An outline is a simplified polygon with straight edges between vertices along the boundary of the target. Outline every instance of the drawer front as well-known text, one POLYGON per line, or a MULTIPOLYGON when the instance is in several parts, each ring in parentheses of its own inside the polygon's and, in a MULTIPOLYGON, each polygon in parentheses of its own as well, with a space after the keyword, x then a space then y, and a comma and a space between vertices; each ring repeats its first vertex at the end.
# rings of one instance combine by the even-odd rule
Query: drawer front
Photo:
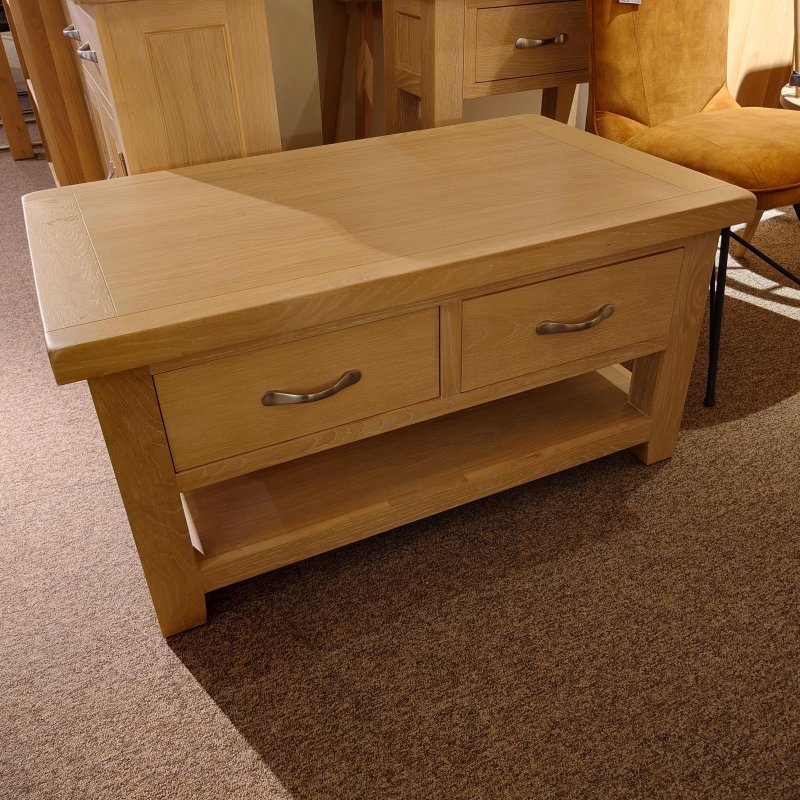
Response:
POLYGON ((439 316, 437 308, 409 314, 155 375, 155 383, 176 470, 183 470, 439 397, 439 316), (318 393, 333 386, 344 374, 355 370, 361 373, 360 380, 323 399, 298 404, 262 405, 261 398, 267 392, 301 394, 318 393))
POLYGON ((469 300, 463 304, 461 390, 465 391, 664 336, 669 332, 683 251, 677 250, 469 300), (544 322, 578 323, 593 320, 601 316, 597 324, 582 330, 548 334, 537 332, 537 326, 544 322), (605 319, 598 313, 606 305, 614 305, 613 313, 605 319))
POLYGON ((94 19, 85 9, 70 0, 64 0, 66 13, 69 22, 74 29, 74 38, 68 37, 82 68, 82 72, 93 81, 107 98, 111 97, 98 31, 94 19))
POLYGON ((586 8, 584 0, 569 0, 569 2, 557 2, 478 9, 476 37, 476 82, 482 82, 588 69, 588 25, 586 8))

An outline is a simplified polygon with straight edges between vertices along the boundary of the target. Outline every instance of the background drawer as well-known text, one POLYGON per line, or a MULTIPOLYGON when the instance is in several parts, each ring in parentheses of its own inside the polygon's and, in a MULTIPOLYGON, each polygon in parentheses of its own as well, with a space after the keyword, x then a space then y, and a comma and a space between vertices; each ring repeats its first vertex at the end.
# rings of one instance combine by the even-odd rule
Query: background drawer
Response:
POLYGON ((584 0, 571 0, 566 2, 537 3, 525 5, 478 9, 477 16, 476 70, 475 81, 480 82, 588 69, 588 23, 584 0), (562 44, 550 44, 522 49, 514 47, 518 38, 546 39, 566 33, 566 41, 562 44))
POLYGON ((76 52, 80 46, 88 46, 95 54, 98 61, 94 62, 80 57, 76 54, 84 74, 90 78, 107 98, 111 98, 110 85, 106 74, 99 34, 93 17, 83 8, 70 0, 64 0, 64 6, 68 19, 79 35, 79 39, 70 39, 70 44, 76 52))
POLYGON ((669 330, 683 254, 682 249, 465 301, 463 310, 461 390, 465 391, 665 335, 669 330), (537 325, 544 321, 578 322, 591 319, 604 304, 615 304, 615 313, 591 329, 578 332, 541 335, 536 332, 537 325))
POLYGON ((403 407, 439 396, 439 309, 426 310, 155 375, 156 387, 176 470, 182 470, 403 407), (324 400, 296 405, 263 406, 259 398, 269 390, 297 393, 315 392, 333 385, 347 370, 361 370, 361 381, 324 400))

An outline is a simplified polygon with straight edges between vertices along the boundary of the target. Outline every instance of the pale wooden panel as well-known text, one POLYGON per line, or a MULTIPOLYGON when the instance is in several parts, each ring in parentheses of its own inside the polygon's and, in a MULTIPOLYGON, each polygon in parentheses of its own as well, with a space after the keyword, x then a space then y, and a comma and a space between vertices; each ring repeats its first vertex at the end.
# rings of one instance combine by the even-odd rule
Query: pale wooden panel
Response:
POLYGON ((244 155, 236 114, 225 30, 223 26, 145 34, 153 70, 153 76, 169 147, 169 156, 172 163, 188 165, 231 158, 244 155))
MULTIPOLYGON (((274 445, 178 473, 176 479, 181 491, 189 491, 224 480, 373 436, 380 435, 404 426, 420 423, 437 417, 596 370, 603 371, 608 365, 618 361, 629 361, 663 350, 668 342, 666 336, 605 352, 470 391, 439 398, 274 445)), ((443 374, 456 371, 446 361, 443 365, 443 374)), ((451 382, 451 388, 458 389, 458 382, 451 382)), ((460 376, 460 372, 452 377, 456 381, 460 376)))
MULTIPOLYGON (((69 381, 227 346, 422 303, 436 303, 480 287, 527 277, 537 279, 608 263, 619 256, 752 218, 756 201, 749 193, 702 175, 536 116, 497 120, 227 162, 75 188, 121 317, 49 334, 48 343, 57 380, 69 381)), ((61 194, 58 189, 26 197, 26 205, 61 194)), ((70 290, 78 306, 87 287, 76 283, 70 290)))
POLYGON ((199 562, 202 583, 207 591, 348 543, 422 517, 644 441, 649 435, 650 420, 628 404, 626 393, 612 380, 594 373, 398 431, 193 492, 186 498, 206 555, 199 562))
POLYGON ((29 232, 29 242, 32 259, 41 266, 35 275, 41 313, 46 329, 63 328, 115 316, 116 311, 91 241, 83 222, 78 204, 72 195, 64 194, 25 206, 25 217, 29 232), (85 289, 76 297, 74 289, 78 284, 85 289))
POLYGON ((395 57, 397 66, 417 75, 421 75, 422 65, 422 26, 420 17, 402 13, 396 13, 394 18, 395 34, 395 57))
POLYGON ((431 399, 439 395, 439 314, 436 308, 406 315, 157 375, 155 381, 175 466, 181 470, 431 399), (318 391, 334 384, 346 371, 360 369, 361 381, 320 402, 263 407, 259 399, 266 390, 303 394, 318 391))
POLYGON ((151 376, 145 368, 91 380, 89 386, 145 576, 162 632, 168 636, 206 622, 205 597, 199 581, 197 564, 174 475, 151 376))
POLYGON ((588 24, 585 3, 580 0, 498 8, 484 8, 477 11, 476 62, 475 80, 479 82, 566 71, 583 70, 588 67, 588 24), (566 43, 522 49, 515 48, 515 42, 520 37, 535 39, 549 38, 562 33, 567 33, 566 43))
POLYGON ((135 3, 114 3, 92 7, 109 62, 109 77, 131 172, 153 171, 226 158, 280 150, 280 143, 268 35, 263 0, 206 0, 188 5, 182 0, 139 0, 135 3))
POLYGON ((533 148, 531 134, 520 126, 488 126, 484 129, 454 128, 440 139, 429 135, 384 143, 369 139, 361 148, 332 147, 273 156, 258 163, 232 162, 228 168, 202 167, 197 172, 165 175, 157 182, 116 184, 113 199, 106 188, 80 195, 81 207, 121 315, 261 286, 424 252, 533 227, 548 228, 559 222, 649 203, 683 193, 673 185, 551 139, 540 140, 533 148), (137 247, 130 248, 130 227, 135 221, 137 247), (555 187, 546 194, 535 189, 543 184, 555 187))
POLYGON ((463 308, 463 342, 461 388, 465 391, 609 350, 616 347, 665 335, 669 331, 682 257, 681 250, 655 256, 466 301, 463 308), (581 332, 540 335, 536 331, 537 324, 544 321, 581 322, 593 318, 604 304, 614 304, 614 315, 592 328, 581 332))
POLYGON ((793 0, 731 0, 729 17, 728 82, 732 94, 743 106, 780 107, 780 89, 787 83, 791 67, 794 35, 793 0))
POLYGON ((15 160, 33 158, 34 154, 32 143, 26 126, 10 66, 4 45, 0 42, 0 116, 11 154, 15 160))

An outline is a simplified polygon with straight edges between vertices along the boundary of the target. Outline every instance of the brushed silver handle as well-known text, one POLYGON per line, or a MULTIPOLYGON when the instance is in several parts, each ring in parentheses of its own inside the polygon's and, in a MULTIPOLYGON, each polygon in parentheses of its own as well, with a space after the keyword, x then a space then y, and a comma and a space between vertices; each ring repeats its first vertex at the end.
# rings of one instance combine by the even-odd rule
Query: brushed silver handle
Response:
POLYGON ((547 321, 540 322, 536 328, 536 333, 540 335, 563 333, 577 332, 589 329, 596 326, 613 315, 616 307, 612 304, 606 304, 601 307, 596 315, 588 321, 575 323, 570 323, 547 321))
POLYGON ((96 63, 98 62, 98 58, 96 52, 90 48, 90 43, 86 43, 77 48, 77 53, 80 58, 96 63))
POLYGON ((75 25, 68 25, 62 32, 64 37, 71 39, 77 40, 79 41, 81 37, 79 31, 75 29, 75 25))
POLYGON ((115 177, 116 173, 116 166, 113 161, 109 160, 109 167, 108 171, 106 175, 106 180, 109 180, 115 177))
POLYGON ((317 392, 307 393, 291 393, 271 390, 263 394, 261 398, 262 405, 267 406, 316 402, 332 396, 360 381, 362 374, 358 369, 346 371, 335 384, 328 388, 317 392))
POLYGON ((566 43, 568 36, 566 33, 559 33, 552 37, 546 38, 529 38, 521 37, 516 40, 515 45, 515 49, 524 49, 555 44, 558 45, 566 43))

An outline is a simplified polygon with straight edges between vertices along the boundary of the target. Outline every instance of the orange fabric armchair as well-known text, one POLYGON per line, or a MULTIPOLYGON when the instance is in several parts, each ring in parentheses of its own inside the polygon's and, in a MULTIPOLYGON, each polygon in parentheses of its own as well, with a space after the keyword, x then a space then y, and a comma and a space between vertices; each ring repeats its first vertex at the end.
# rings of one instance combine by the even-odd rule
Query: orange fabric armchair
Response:
MULTIPOLYGON (((759 211, 793 204, 800 219, 800 113, 778 109, 740 107, 728 91, 726 80, 729 0, 642 0, 641 5, 624 4, 616 0, 587 0, 590 27, 591 61, 589 128, 599 135, 734 184, 755 193, 759 211)), ((722 234, 719 266, 711 276, 711 339, 706 405, 714 405, 716 376, 729 243, 732 236, 798 284, 797 278, 726 229, 722 234)))

